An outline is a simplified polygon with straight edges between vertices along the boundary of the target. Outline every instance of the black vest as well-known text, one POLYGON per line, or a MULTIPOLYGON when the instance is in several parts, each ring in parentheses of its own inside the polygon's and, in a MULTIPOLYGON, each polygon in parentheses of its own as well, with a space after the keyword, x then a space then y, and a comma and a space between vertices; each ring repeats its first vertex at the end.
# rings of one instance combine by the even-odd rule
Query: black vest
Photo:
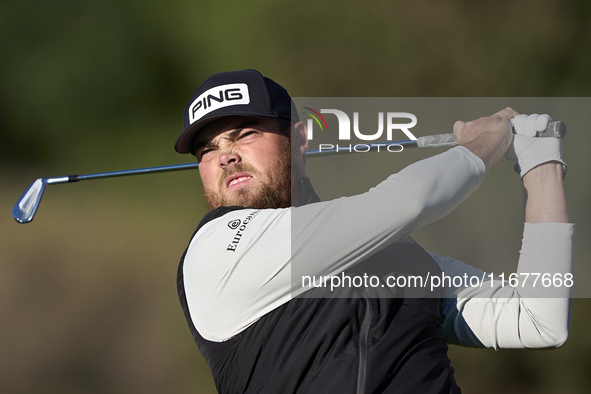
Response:
MULTIPOLYGON (((214 342, 204 339, 193 326, 185 295, 183 277, 184 255, 179 266, 177 281, 180 300, 193 336, 212 373, 219 393, 266 393, 273 394, 296 393, 369 393, 461 393, 453 377, 454 371, 447 356, 448 345, 444 342, 441 318, 441 299, 420 289, 353 289, 347 298, 339 298, 324 289, 314 289, 268 313, 241 333, 224 342, 214 342), (309 298, 313 294, 325 298, 309 298)), ((377 275, 383 278, 389 275, 436 275, 442 271, 428 253, 411 239, 394 243, 348 271, 347 275, 377 275)), ((224 207, 210 212, 203 218, 196 232, 207 222, 239 207, 224 207)))

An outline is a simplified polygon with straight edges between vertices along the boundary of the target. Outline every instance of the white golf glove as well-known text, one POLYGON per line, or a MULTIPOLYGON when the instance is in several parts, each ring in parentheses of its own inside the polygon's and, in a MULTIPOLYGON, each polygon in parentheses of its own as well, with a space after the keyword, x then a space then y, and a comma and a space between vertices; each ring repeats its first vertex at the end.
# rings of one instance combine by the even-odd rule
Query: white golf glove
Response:
POLYGON ((532 115, 519 115, 511 119, 511 123, 514 131, 513 141, 505 156, 509 160, 517 163, 514 169, 523 177, 528 171, 541 164, 548 162, 554 161, 562 163, 565 176, 566 174, 566 164, 562 159, 562 150, 561 139, 548 137, 535 137, 537 133, 545 130, 548 124, 553 119, 548 115, 530 114, 532 115))

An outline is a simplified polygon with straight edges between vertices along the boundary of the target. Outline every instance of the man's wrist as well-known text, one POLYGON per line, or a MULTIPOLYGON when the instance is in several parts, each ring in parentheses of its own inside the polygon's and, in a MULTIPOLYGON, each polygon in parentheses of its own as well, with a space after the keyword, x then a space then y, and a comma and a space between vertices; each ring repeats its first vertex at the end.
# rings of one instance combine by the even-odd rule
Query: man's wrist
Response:
POLYGON ((563 166, 561 162, 549 162, 543 163, 533 168, 522 177, 523 183, 526 188, 535 187, 542 187, 546 184, 551 183, 558 183, 562 185, 563 181, 563 166))
POLYGON ((522 179, 523 180, 525 204, 525 221, 529 223, 567 223, 570 221, 566 197, 563 182, 563 168, 561 163, 557 162, 547 162, 535 167, 524 175, 522 179))
POLYGON ((461 145, 463 146, 472 152, 477 156, 481 158, 485 165, 487 172, 499 163, 507 150, 510 142, 505 143, 501 140, 502 136, 488 132, 484 132, 475 139, 461 145))

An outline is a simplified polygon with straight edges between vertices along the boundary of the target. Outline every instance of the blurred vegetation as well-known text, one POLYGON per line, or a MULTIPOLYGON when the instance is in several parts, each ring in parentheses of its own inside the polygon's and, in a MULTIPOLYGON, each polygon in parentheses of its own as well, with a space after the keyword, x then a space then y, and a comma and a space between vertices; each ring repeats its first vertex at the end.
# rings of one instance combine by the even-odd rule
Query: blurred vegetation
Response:
MULTIPOLYGON (((182 128, 181 114, 187 100, 206 77, 220 71, 254 67, 284 85, 293 96, 477 96, 590 96, 591 2, 546 0, 531 2, 453 0, 398 2, 380 0, 275 2, 267 0, 211 2, 173 0, 164 3, 129 0, 26 2, 7 0, 0 3, 0 212, 0 392, 11 393, 214 393, 210 374, 189 334, 176 295, 176 266, 194 228, 205 211, 197 173, 191 172, 123 178, 70 185, 49 186, 36 221, 25 226, 15 224, 8 211, 34 178, 75 173, 89 173, 191 161, 191 157, 180 157, 172 147, 182 128)), ((452 348, 450 354, 460 386, 468 393, 587 393, 590 388, 591 348, 587 333, 591 303, 588 298, 574 301, 572 338, 564 348, 554 351, 495 351, 452 348)), ((457 256, 517 252, 519 239, 505 235, 503 210, 484 212, 478 207, 500 197, 504 188, 518 189, 518 181, 506 186, 504 177, 495 175, 459 214, 418 234, 420 239, 457 256), (490 224, 484 232, 469 231, 475 216, 490 224), (469 232, 469 243, 451 236, 469 232), (506 241, 508 251, 490 249, 506 241)), ((570 131, 568 188, 573 218, 577 223, 577 259, 588 260, 589 206, 587 130, 570 131)))

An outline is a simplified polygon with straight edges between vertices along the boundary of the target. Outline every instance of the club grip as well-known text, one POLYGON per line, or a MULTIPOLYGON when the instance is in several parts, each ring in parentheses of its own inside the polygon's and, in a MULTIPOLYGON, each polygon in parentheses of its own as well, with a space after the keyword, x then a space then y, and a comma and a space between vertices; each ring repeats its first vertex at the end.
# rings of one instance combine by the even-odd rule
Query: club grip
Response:
POLYGON ((453 134, 438 134, 436 135, 422 136, 417 139, 417 146, 420 148, 435 148, 450 147, 457 146, 458 144, 457 140, 453 134))
POLYGON ((557 138, 561 139, 565 137, 566 133, 566 126, 564 122, 560 121, 552 121, 548 123, 546 130, 542 131, 543 132, 538 132, 537 137, 548 137, 557 138))
MULTIPOLYGON (((425 136, 417 138, 417 146, 420 148, 433 148, 452 147, 458 145, 456 138, 453 134, 439 134, 435 135, 425 136)), ((536 137, 549 137, 562 139, 566 134, 566 126, 564 122, 560 121, 552 121, 548 123, 546 130, 537 133, 536 137)))

